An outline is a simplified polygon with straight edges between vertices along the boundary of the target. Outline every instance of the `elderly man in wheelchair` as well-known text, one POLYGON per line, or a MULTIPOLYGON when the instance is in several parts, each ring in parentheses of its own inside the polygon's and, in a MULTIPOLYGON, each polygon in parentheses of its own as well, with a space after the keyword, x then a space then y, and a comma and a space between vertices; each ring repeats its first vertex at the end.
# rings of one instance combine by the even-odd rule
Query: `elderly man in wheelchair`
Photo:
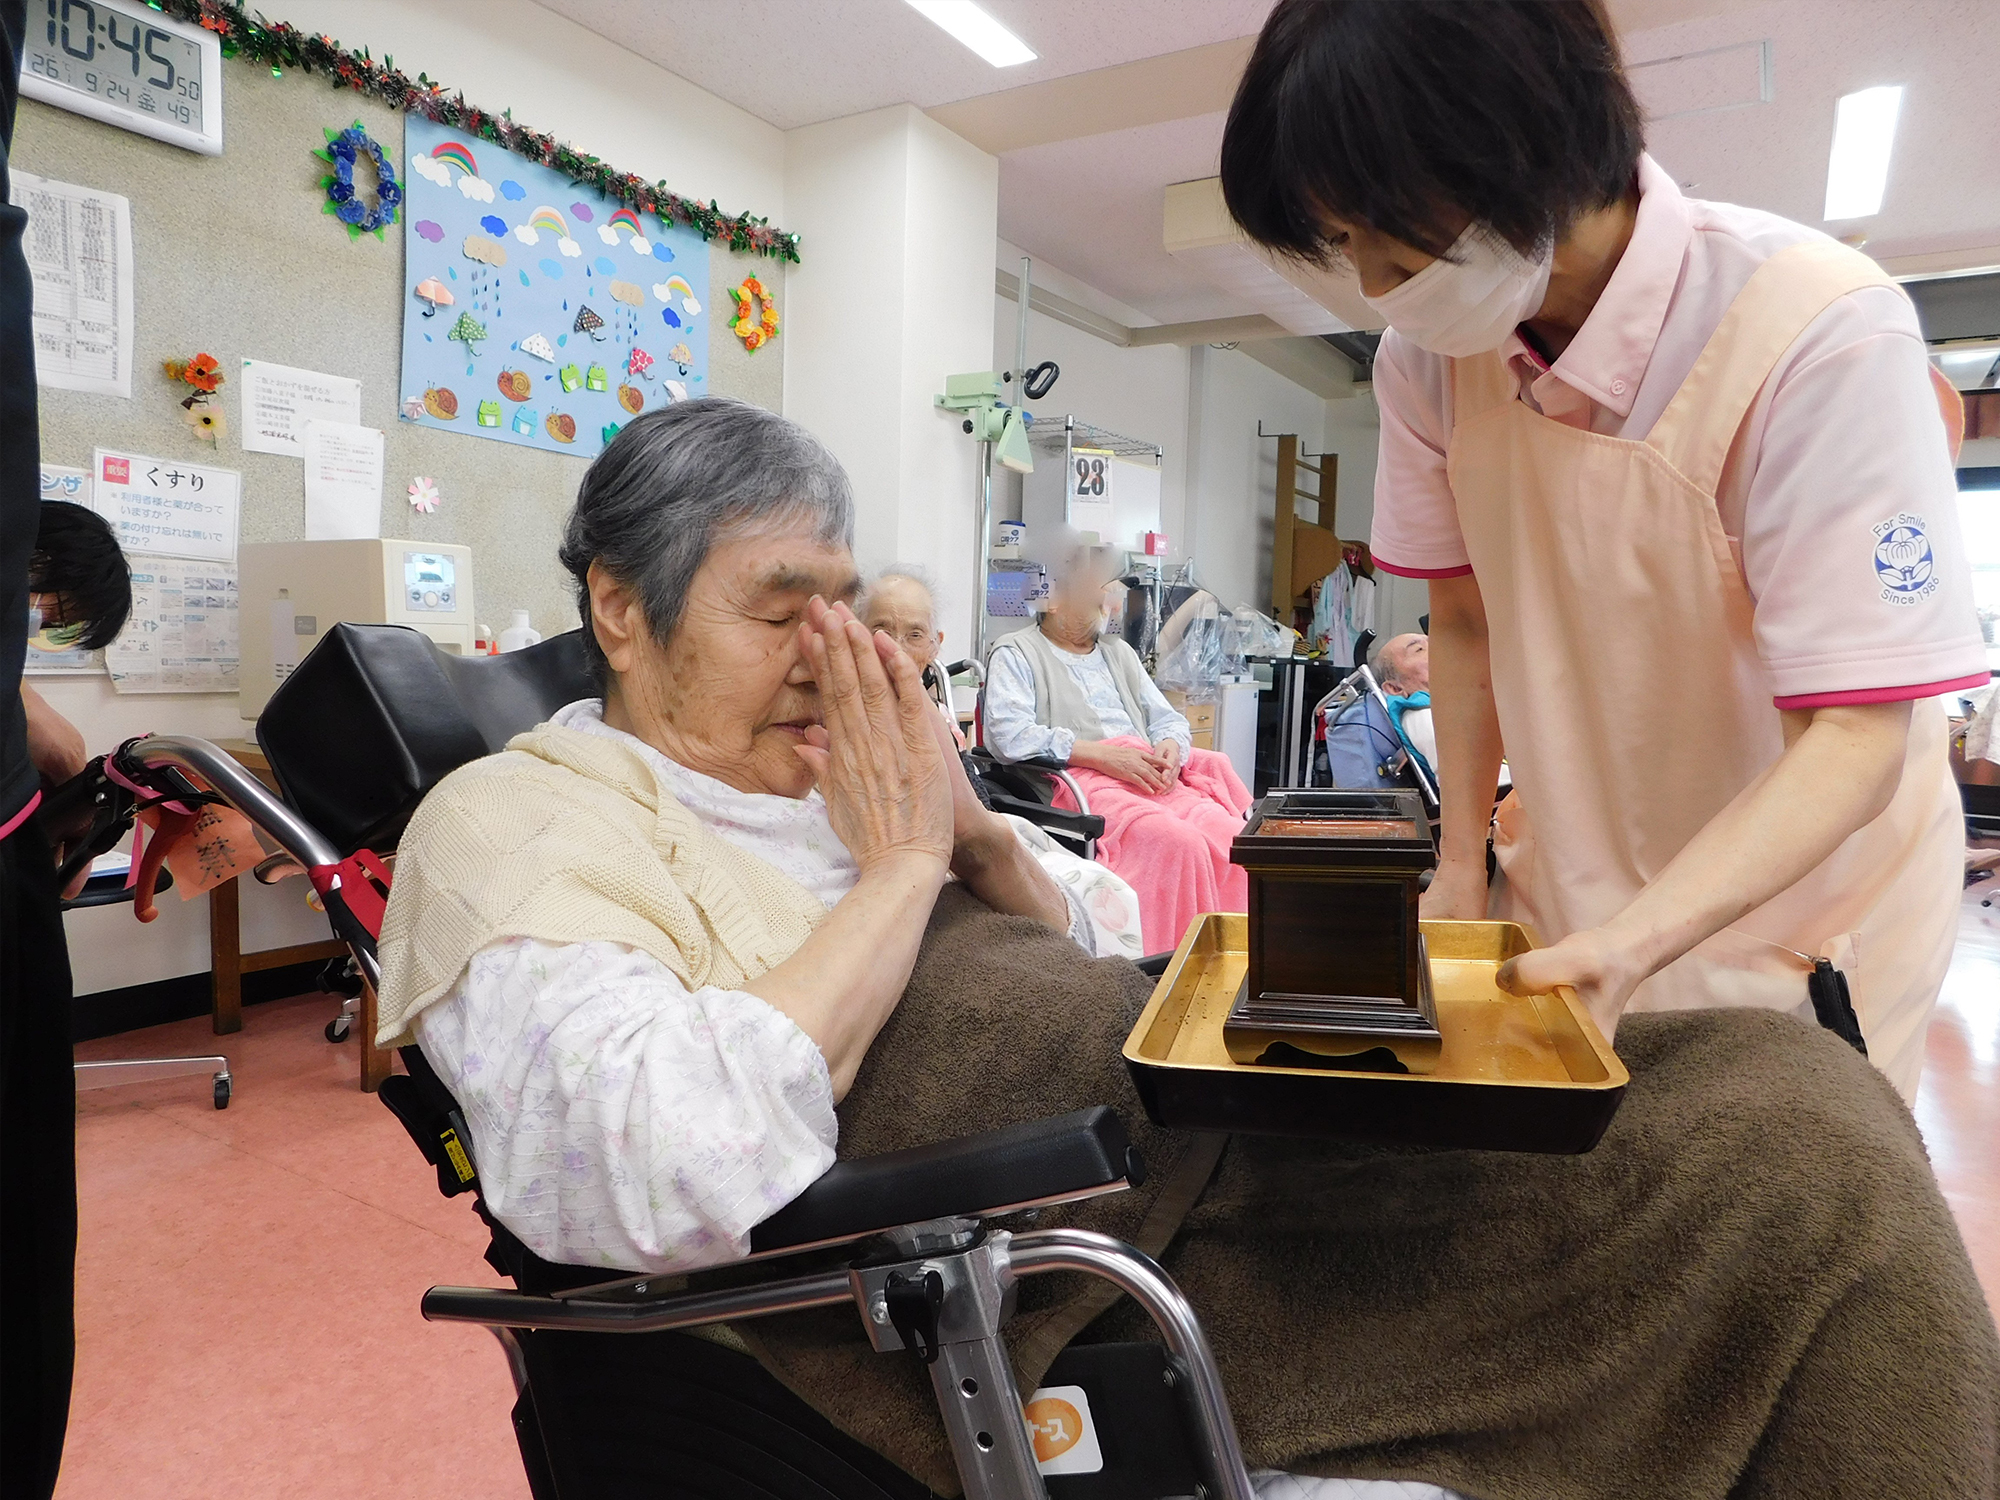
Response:
POLYGON ((1596 1148, 1571 1157, 1174 1132, 1147 1122, 1119 1056, 1152 985, 1127 959, 1096 956, 1089 914, 974 797, 907 656, 853 618, 852 502, 839 465, 802 429, 753 407, 700 399, 635 419, 584 478, 563 546, 603 690, 441 780, 408 823, 381 929, 378 1041, 403 1047, 413 1076, 385 1089, 452 1189, 474 1188, 514 1291, 434 1289, 425 1312, 503 1329, 522 1394, 514 1422, 537 1496, 1120 1496, 1372 1493, 1530 1497, 1962 1496, 1994 1492, 2000 1359, 1992 1323, 1909 1116, 1892 1088, 1839 1039, 1785 1016, 1724 1010, 1627 1018, 1616 1037, 1632 1085, 1596 1148))

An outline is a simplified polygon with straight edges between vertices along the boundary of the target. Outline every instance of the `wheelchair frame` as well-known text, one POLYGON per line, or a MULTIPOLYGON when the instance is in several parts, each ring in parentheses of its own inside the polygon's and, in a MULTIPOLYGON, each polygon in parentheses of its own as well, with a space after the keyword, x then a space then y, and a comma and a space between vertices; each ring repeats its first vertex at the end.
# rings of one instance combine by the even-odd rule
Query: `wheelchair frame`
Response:
MULTIPOLYGON (((547 1297, 504 1289, 434 1286, 422 1300, 426 1319, 488 1326, 506 1351, 517 1392, 528 1388, 527 1364, 513 1329, 635 1333, 689 1329, 851 1302, 878 1353, 908 1351, 925 1363, 968 1500, 1045 1500, 1046 1495, 1003 1336, 1020 1278, 1066 1271, 1101 1277, 1132 1297, 1149 1315, 1169 1351, 1168 1371, 1192 1421, 1196 1462, 1208 1472, 1203 1495, 1228 1500, 1255 1500, 1218 1369, 1195 1311, 1163 1268, 1139 1250, 1109 1236, 1070 1228, 1009 1233, 986 1222, 1025 1210, 1126 1190, 1139 1174, 1135 1152, 1079 1176, 1072 1149, 1066 1177, 1054 1154, 1023 1153, 1019 1126, 929 1148, 937 1209, 862 1228, 851 1222, 881 1193, 881 1158, 838 1163, 783 1214, 808 1206, 850 1221, 838 1231, 764 1249, 754 1258, 778 1269, 785 1258, 836 1247, 854 1248, 844 1268, 787 1276, 722 1290, 653 1292, 658 1276, 634 1276, 547 1297), (1051 1181, 1008 1202, 971 1208, 949 1201, 982 1165, 1016 1183, 1040 1168, 1051 1181)), ((192 772, 307 869, 331 923, 369 987, 381 982, 376 946, 387 880, 377 859, 365 851, 344 860, 329 841, 216 746, 191 737, 151 736, 125 742, 111 757, 119 772, 142 786, 162 767, 192 772)), ((461 1118, 451 1108, 444 1146, 430 1141, 404 1106, 395 1111, 434 1166, 447 1194, 478 1189, 461 1118)), ((1108 1109, 1036 1124, 1061 1145, 1121 1146, 1123 1134, 1108 1109)))

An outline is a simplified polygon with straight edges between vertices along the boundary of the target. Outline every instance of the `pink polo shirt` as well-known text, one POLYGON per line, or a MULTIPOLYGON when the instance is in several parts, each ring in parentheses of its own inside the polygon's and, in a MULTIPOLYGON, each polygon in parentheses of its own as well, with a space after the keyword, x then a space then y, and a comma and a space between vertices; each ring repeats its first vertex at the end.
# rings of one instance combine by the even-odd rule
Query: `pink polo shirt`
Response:
MULTIPOLYGON (((1899 290, 1877 286, 1844 295, 1814 321, 1783 358, 1751 407, 1719 482, 1718 507, 1755 605, 1753 634, 1780 709, 1921 698, 1986 683, 1989 677, 1958 520, 1956 482, 1914 307, 1899 290), (1935 588, 1911 587, 1877 567, 1886 547, 1907 553, 1913 531, 1931 550, 1935 588)), ((1686 198, 1649 155, 1639 165, 1640 201, 1633 235, 1600 300, 1561 357, 1549 366, 1515 333, 1501 348, 1524 402, 1551 419, 1620 439, 1643 440, 1681 385, 1732 301, 1764 259, 1819 232, 1758 210, 1686 198)), ((1391 330, 1382 341, 1373 376, 1382 425, 1371 548, 1378 566, 1407 577, 1449 577, 1472 573, 1445 468, 1452 417, 1448 360, 1412 345, 1391 330)))

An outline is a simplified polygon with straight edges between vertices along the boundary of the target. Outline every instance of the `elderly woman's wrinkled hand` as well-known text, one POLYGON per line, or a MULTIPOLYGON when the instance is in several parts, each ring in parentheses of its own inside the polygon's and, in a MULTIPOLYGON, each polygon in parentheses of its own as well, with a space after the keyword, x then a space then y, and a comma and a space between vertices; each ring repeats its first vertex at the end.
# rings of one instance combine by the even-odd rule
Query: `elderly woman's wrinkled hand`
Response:
POLYGON ((949 865, 954 851, 953 791, 946 760, 929 721, 937 716, 908 657, 890 643, 871 635, 844 605, 829 605, 814 596, 799 637, 817 683, 822 719, 796 751, 806 761, 827 804, 830 823, 864 872, 880 863, 909 855, 927 856, 949 865))

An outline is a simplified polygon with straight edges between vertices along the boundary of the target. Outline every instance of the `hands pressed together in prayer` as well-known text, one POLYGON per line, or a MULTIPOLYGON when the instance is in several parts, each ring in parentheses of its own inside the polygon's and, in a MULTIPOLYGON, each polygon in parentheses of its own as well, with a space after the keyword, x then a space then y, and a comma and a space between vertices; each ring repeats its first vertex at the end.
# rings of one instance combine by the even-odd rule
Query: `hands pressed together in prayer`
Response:
POLYGON ((837 1098, 850 1086, 868 1047, 900 997, 947 869, 988 905, 1001 912, 1031 916, 1064 933, 1071 927, 1068 900, 1002 820, 981 805, 950 742, 949 730, 924 691, 913 662, 886 634, 870 634, 846 606, 811 598, 797 638, 818 690, 821 718, 794 749, 811 770, 833 829, 859 865, 860 879, 797 953, 744 986, 793 1018, 823 1051, 837 1098))

